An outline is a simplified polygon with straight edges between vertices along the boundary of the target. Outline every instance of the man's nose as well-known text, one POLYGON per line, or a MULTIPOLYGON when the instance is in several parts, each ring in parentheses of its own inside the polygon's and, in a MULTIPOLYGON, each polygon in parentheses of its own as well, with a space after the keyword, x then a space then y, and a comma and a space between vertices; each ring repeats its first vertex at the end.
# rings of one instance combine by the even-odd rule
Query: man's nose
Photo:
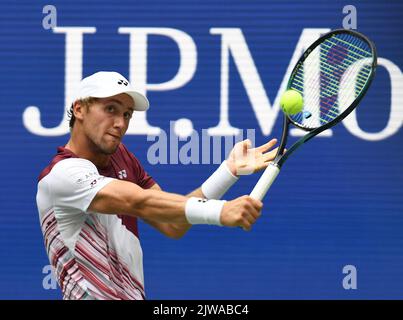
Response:
POLYGON ((125 125, 125 120, 123 115, 119 115, 114 118, 114 127, 119 128, 123 128, 125 125))

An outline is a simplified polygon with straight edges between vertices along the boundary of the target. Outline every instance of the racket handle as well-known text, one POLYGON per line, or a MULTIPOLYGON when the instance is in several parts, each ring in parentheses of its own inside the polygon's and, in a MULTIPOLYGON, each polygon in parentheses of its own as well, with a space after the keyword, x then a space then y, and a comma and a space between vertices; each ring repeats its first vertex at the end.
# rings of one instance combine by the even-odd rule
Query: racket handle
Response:
POLYGON ((255 199, 262 200, 264 197, 280 171, 280 169, 276 164, 270 163, 268 167, 267 167, 250 194, 250 198, 251 197, 255 199))

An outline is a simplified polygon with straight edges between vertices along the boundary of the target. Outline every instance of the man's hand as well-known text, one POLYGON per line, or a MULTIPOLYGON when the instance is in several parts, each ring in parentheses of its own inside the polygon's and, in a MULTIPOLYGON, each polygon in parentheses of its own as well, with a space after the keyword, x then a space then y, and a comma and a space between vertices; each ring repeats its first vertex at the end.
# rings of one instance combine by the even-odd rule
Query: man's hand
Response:
POLYGON ((227 160, 227 164, 232 174, 237 176, 242 175, 248 175, 261 170, 265 169, 272 160, 274 160, 278 148, 271 150, 275 145, 277 143, 277 139, 273 139, 265 144, 255 148, 251 148, 251 141, 248 139, 237 143, 231 151, 229 155, 227 160))
POLYGON ((227 201, 224 205, 222 209, 220 220, 222 225, 231 227, 238 226, 242 227, 246 231, 250 231, 252 226, 261 215, 261 210, 263 205, 261 201, 257 200, 245 195, 241 197, 235 199, 231 201, 227 201))

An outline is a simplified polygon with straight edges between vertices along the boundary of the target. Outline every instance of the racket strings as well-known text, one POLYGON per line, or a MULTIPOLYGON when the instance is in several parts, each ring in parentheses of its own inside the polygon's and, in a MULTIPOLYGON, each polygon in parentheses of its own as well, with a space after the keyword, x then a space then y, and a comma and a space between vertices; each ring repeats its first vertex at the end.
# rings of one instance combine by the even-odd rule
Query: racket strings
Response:
POLYGON ((336 34, 324 41, 312 51, 294 74, 289 87, 299 92, 304 98, 304 106, 303 111, 295 115, 289 116, 293 121, 306 128, 313 129, 328 123, 338 117, 355 99, 360 93, 366 85, 370 77, 372 70, 371 66, 373 55, 371 48, 364 40, 350 34, 344 34, 336 34))
MULTIPOLYGON (((340 80, 343 74, 350 65, 356 61, 348 58, 347 51, 348 49, 344 46, 327 46, 327 50, 320 50, 320 73, 321 79, 320 88, 321 92, 320 111, 320 117, 321 123, 333 120, 339 113, 337 99, 339 93, 339 86, 340 80), (346 59, 347 63, 344 62, 346 59)), ((354 70, 350 68, 350 73, 354 73, 354 70)), ((316 68, 311 68, 311 70, 317 70, 317 65, 316 68)), ((334 44, 333 40, 328 42, 334 44)), ((313 125, 311 120, 309 125, 313 125)), ((312 86, 312 82, 308 85, 312 86)), ((307 64, 309 65, 309 60, 307 64)))

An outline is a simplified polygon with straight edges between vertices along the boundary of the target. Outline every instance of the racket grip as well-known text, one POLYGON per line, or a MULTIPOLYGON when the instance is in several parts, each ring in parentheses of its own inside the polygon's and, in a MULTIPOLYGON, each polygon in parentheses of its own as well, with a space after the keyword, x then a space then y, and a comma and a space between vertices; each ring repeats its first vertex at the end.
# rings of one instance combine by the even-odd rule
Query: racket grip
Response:
POLYGON ((255 199, 262 200, 264 197, 280 171, 280 169, 276 164, 270 163, 268 167, 265 170, 252 191, 249 196, 255 199))

